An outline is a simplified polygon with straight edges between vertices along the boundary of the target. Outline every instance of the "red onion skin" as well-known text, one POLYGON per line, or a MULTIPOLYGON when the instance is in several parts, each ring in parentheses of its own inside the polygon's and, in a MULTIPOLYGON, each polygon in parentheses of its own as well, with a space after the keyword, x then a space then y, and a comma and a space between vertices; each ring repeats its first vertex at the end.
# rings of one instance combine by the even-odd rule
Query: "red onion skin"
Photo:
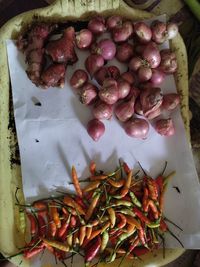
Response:
POLYGON ((161 61, 161 58, 159 50, 156 44, 152 42, 148 44, 145 48, 143 52, 143 57, 149 64, 151 68, 157 68, 159 65, 161 61))
POLYGON ((126 100, 130 100, 134 95, 135 99, 136 99, 139 95, 141 91, 137 88, 133 86, 132 86, 128 95, 126 98, 126 100))
POLYGON ((95 104, 93 110, 93 114, 95 118, 101 120, 105 119, 107 120, 111 119, 112 115, 113 109, 112 105, 109 105, 101 101, 99 101, 99 102, 95 104))
POLYGON ((134 108, 135 98, 133 97, 132 99, 127 102, 123 102, 117 105, 115 109, 115 114, 119 121, 124 122, 131 118, 134 113, 134 108))
POLYGON ((93 119, 89 121, 87 125, 87 131, 90 136, 93 140, 97 142, 102 136, 104 134, 105 130, 105 125, 100 120, 96 119, 93 119))
POLYGON ((91 77, 93 77, 93 76, 97 70, 98 71, 104 64, 104 60, 102 56, 100 55, 89 55, 86 60, 85 63, 86 70, 87 70, 91 77))
POLYGON ((140 95, 140 100, 143 112, 144 112, 144 116, 148 116, 149 114, 157 109, 161 106, 163 100, 163 96, 160 88, 159 88, 153 87, 155 88, 149 88, 143 89, 140 95))
POLYGON ((110 77, 116 80, 118 79, 120 75, 120 71, 118 67, 114 66, 108 66, 108 70, 110 74, 110 77))
POLYGON ((134 75, 130 72, 128 71, 129 72, 125 72, 121 74, 121 78, 122 78, 126 81, 131 85, 132 85, 136 82, 135 79, 134 75))
POLYGON ((167 29, 166 27, 167 33, 168 40, 169 39, 173 39, 178 33, 178 27, 176 23, 170 22, 168 23, 167 24, 167 29))
POLYGON ((135 34, 137 37, 140 43, 145 44, 151 41, 152 35, 152 34, 151 30, 149 26, 143 22, 138 22, 134 24, 134 30, 135 34))
POLYGON ((127 43, 123 43, 117 47, 116 57, 119 62, 124 62, 122 63, 128 62, 133 55, 133 45, 129 43, 125 42, 127 43))
POLYGON ((130 65, 128 65, 130 70, 135 72, 142 66, 143 62, 143 60, 139 57, 134 57, 130 60, 129 64, 130 65))
POLYGON ((86 83, 82 88, 79 94, 80 100, 81 103, 87 105, 92 104, 95 100, 97 96, 97 87, 90 83, 86 83))
POLYGON ((152 34, 152 40, 158 44, 160 44, 164 43, 167 39, 167 31, 166 24, 164 22, 158 21, 154 21, 151 26, 152 34))
POLYGON ((94 34, 100 34, 106 31, 105 20, 103 17, 99 16, 96 16, 90 20, 88 24, 88 29, 94 34))
POLYGON ((99 98, 104 102, 110 105, 111 105, 115 104, 118 100, 119 99, 118 92, 117 82, 113 79, 112 80, 111 78, 104 81, 103 86, 99 91, 99 98))
POLYGON ((155 110, 149 113, 146 117, 147 119, 151 120, 161 115, 162 110, 160 107, 155 110))
POLYGON ((178 94, 174 93, 169 93, 171 94, 167 94, 163 95, 163 99, 162 106, 161 106, 163 110, 170 111, 174 110, 180 103, 180 96, 178 94))
POLYGON ((109 71, 107 67, 101 67, 94 75, 94 77, 98 83, 98 84, 102 86, 104 81, 106 81, 104 80, 111 77, 111 76, 109 71))
POLYGON ((139 98, 138 98, 135 103, 135 113, 142 116, 144 115, 142 108, 142 106, 139 98))
POLYGON ((146 45, 139 44, 141 45, 136 45, 134 50, 138 55, 142 55, 143 52, 146 46, 146 45))
POLYGON ((115 27, 112 31, 112 37, 114 41, 114 42, 118 43, 127 41, 133 34, 133 26, 131 21, 126 21, 120 26, 115 27))
POLYGON ((173 136, 175 133, 175 131, 173 123, 171 118, 167 119, 161 119, 157 121, 156 121, 155 125, 155 129, 157 132, 158 133, 163 136, 168 136, 166 137, 173 136))
POLYGON ((141 66, 138 71, 138 78, 139 82, 145 82, 151 79, 152 75, 152 71, 151 68, 145 66, 141 66))
POLYGON ((82 87, 88 80, 88 75, 85 71, 81 69, 77 69, 73 74, 70 80, 70 84, 74 89, 78 89, 82 87))
POLYGON ((125 132, 131 137, 142 139, 146 139, 147 136, 149 131, 149 124, 145 119, 137 118, 133 118, 125 123, 124 126, 125 132))
POLYGON ((118 26, 122 25, 122 17, 113 15, 114 16, 109 17, 106 22, 107 29, 110 30, 111 30, 118 26))
POLYGON ((163 73, 161 70, 157 69, 152 69, 152 76, 150 80, 151 84, 154 86, 159 85, 164 81, 165 77, 164 71, 163 73))
POLYGON ((116 51, 116 46, 114 42, 112 40, 108 39, 104 39, 100 40, 97 44, 93 46, 92 50, 93 53, 101 55, 104 59, 105 60, 111 60, 115 57, 116 51))
POLYGON ((117 82, 118 92, 118 97, 119 99, 123 99, 128 96, 129 92, 130 92, 131 86, 128 82, 123 79, 119 79, 117 82))
POLYGON ((76 39, 75 39, 77 47, 80 49, 85 49, 89 48, 93 40, 93 36, 91 31, 87 29, 83 29, 76 35, 76 39))
POLYGON ((175 53, 170 51, 170 49, 165 49, 160 52, 161 58, 161 60, 159 68, 160 70, 167 74, 171 74, 175 72, 176 72, 177 68, 177 64, 176 55, 175 53))

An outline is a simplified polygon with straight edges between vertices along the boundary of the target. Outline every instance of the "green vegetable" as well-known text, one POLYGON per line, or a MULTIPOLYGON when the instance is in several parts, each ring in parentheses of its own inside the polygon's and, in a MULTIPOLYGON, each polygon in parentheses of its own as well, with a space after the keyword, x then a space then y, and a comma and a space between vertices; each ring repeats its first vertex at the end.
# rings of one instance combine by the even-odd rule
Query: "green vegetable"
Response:
POLYGON ((189 7, 192 12, 200 22, 200 2, 197 0, 184 0, 185 2, 189 7))

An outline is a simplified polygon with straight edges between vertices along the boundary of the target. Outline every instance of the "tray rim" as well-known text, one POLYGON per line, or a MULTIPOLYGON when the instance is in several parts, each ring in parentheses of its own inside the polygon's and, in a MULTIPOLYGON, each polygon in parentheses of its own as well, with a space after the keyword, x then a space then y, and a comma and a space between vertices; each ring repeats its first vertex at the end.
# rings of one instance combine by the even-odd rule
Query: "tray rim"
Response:
MULTIPOLYGON (((76 5, 81 3, 81 0, 77 1, 63 0, 57 0, 52 4, 44 8, 36 9, 20 14, 8 21, 0 30, 0 50, 2 57, 0 64, 0 89, 3 90, 4 96, 0 100, 0 114, 1 122, 6 120, 6 127, 9 120, 9 107, 8 103, 9 97, 9 83, 10 81, 7 61, 5 41, 9 38, 15 36, 17 31, 26 24, 32 21, 35 16, 39 16, 38 19, 52 20, 52 16, 54 16, 53 20, 63 20, 68 18, 73 20, 78 19, 84 20, 89 16, 96 13, 96 6, 101 2, 106 2, 102 0, 95 0, 89 1, 94 5, 83 7, 85 8, 78 11, 75 17, 73 11, 78 8, 76 5), (63 8, 68 8, 69 3, 73 4, 68 15, 71 15, 66 17, 66 12, 63 8)), ((1 223, 4 213, 4 211, 9 210, 5 219, 9 217, 10 212, 13 216, 11 221, 7 225, 9 229, 12 229, 12 233, 9 234, 10 238, 14 239, 14 231, 18 231, 19 236, 23 236, 23 233, 20 233, 20 229, 12 226, 17 222, 19 224, 19 219, 12 201, 5 204, 5 199, 8 197, 13 200, 13 190, 16 185, 22 188, 21 181, 17 181, 16 176, 21 180, 21 175, 20 166, 16 166, 11 170, 9 167, 8 163, 10 156, 10 143, 8 137, 10 137, 10 131, 4 128, 3 123, 0 123, 0 180, 3 184, 3 191, 0 197, 0 233, 6 229, 2 229, 1 223), (10 183, 3 182, 3 178, 6 176, 10 183)), ((188 138, 189 139, 188 93, 187 76, 187 60, 185 47, 182 39, 180 35, 171 43, 173 49, 177 50, 183 49, 183 55, 178 54, 178 60, 185 61, 185 67, 183 66, 183 72, 185 76, 186 83, 184 87, 184 94, 182 94, 182 104, 181 108, 188 138)), ((98 12, 102 13, 103 15, 107 15, 114 10, 115 12, 120 14, 122 10, 126 12, 127 17, 131 17, 134 15, 137 20, 151 18, 155 15, 144 11, 133 9, 121 0, 108 0, 107 5, 103 5, 98 12)), ((166 259, 164 259, 156 266, 161 266, 172 261, 181 255, 186 250, 182 249, 168 249, 166 255, 166 259)), ((9 250, 3 246, 4 235, 0 235, 0 250, 4 254, 9 251, 14 251, 15 245, 11 244, 11 249, 9 250)), ((26 263, 20 266, 30 266, 26 263)), ((180 78, 178 82, 181 87, 183 83, 180 84, 180 78)), ((13 261, 16 265, 16 261, 13 258, 13 261)), ((20 197, 23 201, 23 196, 20 197)), ((178 77, 176 77, 177 82, 178 77)))

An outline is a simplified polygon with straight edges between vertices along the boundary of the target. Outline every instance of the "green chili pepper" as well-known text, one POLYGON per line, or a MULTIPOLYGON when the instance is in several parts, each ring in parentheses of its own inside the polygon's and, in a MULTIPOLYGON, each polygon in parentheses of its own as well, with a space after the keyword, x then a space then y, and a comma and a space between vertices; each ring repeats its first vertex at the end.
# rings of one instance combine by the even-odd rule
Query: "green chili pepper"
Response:
POLYGON ((109 235, 107 230, 106 229, 103 233, 102 238, 101 248, 100 249, 102 253, 105 249, 108 243, 109 239, 109 235))
POLYGON ((152 222, 149 224, 146 225, 150 228, 158 228, 160 225, 160 218, 154 222, 152 222))
POLYGON ((107 257, 106 260, 107 263, 110 263, 114 261, 116 257, 116 252, 113 251, 110 256, 107 257))
POLYGON ((133 203, 134 204, 138 207, 140 207, 141 209, 142 205, 140 201, 139 201, 133 192, 129 192, 129 194, 133 203))
POLYGON ((126 215, 131 215, 129 216, 135 217, 135 215, 131 210, 127 209, 123 209, 119 211, 117 212, 119 212, 126 215))
POLYGON ((134 234, 136 230, 135 228, 132 232, 127 233, 123 233, 119 236, 116 246, 117 248, 121 242, 128 238, 132 235, 133 235, 133 232, 134 234))

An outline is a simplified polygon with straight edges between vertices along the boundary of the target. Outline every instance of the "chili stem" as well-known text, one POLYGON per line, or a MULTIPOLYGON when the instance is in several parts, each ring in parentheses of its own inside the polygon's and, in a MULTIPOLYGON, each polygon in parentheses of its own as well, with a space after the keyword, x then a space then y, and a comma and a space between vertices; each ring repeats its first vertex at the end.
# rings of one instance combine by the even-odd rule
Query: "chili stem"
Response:
POLYGON ((183 244, 175 234, 174 235, 172 231, 168 229, 168 231, 170 234, 172 236, 178 241, 180 245, 184 248, 184 245, 183 244))
POLYGON ((183 231, 184 230, 172 221, 169 219, 165 217, 164 216, 164 220, 165 220, 173 225, 179 229, 179 230, 183 231))

